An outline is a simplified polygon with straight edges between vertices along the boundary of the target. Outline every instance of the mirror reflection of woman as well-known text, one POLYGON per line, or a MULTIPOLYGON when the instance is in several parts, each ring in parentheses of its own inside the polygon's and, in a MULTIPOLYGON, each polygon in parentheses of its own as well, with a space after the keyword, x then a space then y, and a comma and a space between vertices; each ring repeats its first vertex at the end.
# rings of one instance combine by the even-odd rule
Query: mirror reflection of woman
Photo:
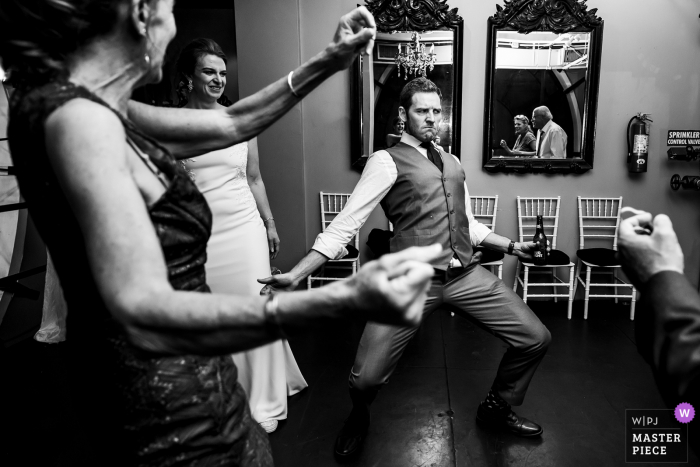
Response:
POLYGON ((534 157, 536 154, 536 138, 529 124, 529 119, 523 115, 517 115, 514 119, 514 127, 517 138, 512 150, 509 148, 505 140, 501 140, 500 144, 509 157, 534 157))
POLYGON ((386 135, 386 143, 387 147, 392 147, 398 143, 401 139, 402 134, 404 130, 404 126, 405 124, 401 118, 397 116, 393 121, 393 126, 394 134, 390 133, 386 135))
MULTIPOLYGON (((183 161, 186 168, 209 204, 213 215, 213 229, 207 248, 206 278, 212 292, 241 295, 258 295, 261 287, 256 279, 270 275, 270 260, 276 257, 280 248, 280 242, 259 167, 257 138, 183 161)), ((277 428, 278 420, 287 419, 287 396, 295 394, 307 386, 286 340, 279 340, 271 344, 232 355, 238 369, 239 382, 247 393, 253 418, 269 433, 277 428)), ((219 109, 228 102, 224 94, 227 78, 227 58, 219 45, 211 39, 201 38, 193 40, 181 50, 177 65, 180 80, 178 85, 179 106, 194 109, 219 109)))

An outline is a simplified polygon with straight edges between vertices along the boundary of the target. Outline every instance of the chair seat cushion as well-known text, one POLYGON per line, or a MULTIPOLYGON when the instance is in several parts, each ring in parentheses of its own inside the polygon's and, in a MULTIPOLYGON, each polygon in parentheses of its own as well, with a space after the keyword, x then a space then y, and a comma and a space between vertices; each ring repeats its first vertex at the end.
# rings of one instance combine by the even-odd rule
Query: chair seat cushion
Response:
POLYGON ((352 245, 346 245, 346 249, 349 253, 342 259, 348 259, 357 258, 359 255, 359 251, 352 245))
POLYGON ((474 254, 481 251, 480 263, 484 264, 502 260, 505 255, 503 252, 499 252, 489 249, 485 247, 478 246, 474 248, 474 254))
POLYGON ((577 255, 582 261, 601 266, 617 266, 621 264, 616 257, 616 251, 611 249, 603 248, 590 248, 586 249, 577 250, 577 255))
MULTIPOLYGON (((548 254, 547 262, 545 266, 565 266, 571 263, 570 259, 568 255, 562 251, 553 249, 548 254)), ((524 261, 530 263, 532 261, 524 261)), ((523 260, 519 258, 522 263, 523 260)))

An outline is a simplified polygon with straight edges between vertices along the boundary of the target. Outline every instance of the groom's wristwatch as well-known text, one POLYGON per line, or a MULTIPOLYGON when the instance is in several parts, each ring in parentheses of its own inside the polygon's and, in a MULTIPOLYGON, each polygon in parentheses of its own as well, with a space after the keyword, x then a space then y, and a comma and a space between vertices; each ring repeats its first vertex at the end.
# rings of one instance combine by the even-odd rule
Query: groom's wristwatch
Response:
POLYGON ((515 246, 515 242, 511 240, 507 251, 508 255, 513 255, 513 251, 515 246))

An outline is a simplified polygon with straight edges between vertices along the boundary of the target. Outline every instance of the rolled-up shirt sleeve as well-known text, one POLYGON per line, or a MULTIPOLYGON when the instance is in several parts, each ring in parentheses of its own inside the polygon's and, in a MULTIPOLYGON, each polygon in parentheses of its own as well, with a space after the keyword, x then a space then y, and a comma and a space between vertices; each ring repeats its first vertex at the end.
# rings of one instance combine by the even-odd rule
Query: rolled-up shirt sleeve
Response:
MULTIPOLYGON (((479 222, 473 215, 471 208, 471 202, 469 193, 466 182, 464 182, 465 202, 465 209, 469 224, 470 239, 473 246, 478 246, 492 231, 485 225, 479 222)), ((459 160, 455 157, 456 161, 461 164, 459 160)))
POLYGON ((312 248, 330 259, 340 259, 348 253, 345 247, 359 231, 375 208, 389 191, 397 179, 397 171, 395 163, 389 154, 383 150, 375 153, 370 156, 364 169, 361 178, 355 187, 346 205, 326 229, 318 235, 312 248))

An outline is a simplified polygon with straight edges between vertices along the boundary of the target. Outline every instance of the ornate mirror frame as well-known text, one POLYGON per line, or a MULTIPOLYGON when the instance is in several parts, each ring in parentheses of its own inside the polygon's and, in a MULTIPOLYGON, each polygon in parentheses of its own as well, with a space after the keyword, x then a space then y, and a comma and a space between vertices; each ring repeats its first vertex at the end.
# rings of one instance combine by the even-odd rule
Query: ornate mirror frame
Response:
POLYGON ((546 173, 582 173, 593 168, 597 108, 603 31, 603 20, 596 16, 597 8, 587 11, 586 0, 504 0, 504 7, 497 5, 497 13, 488 19, 484 116, 483 153, 483 168, 489 172, 546 173), (493 114, 493 103, 496 56, 496 36, 498 31, 512 31, 525 34, 537 31, 546 31, 561 34, 569 32, 589 32, 591 36, 591 43, 588 60, 590 73, 586 80, 581 153, 581 158, 571 159, 508 158, 500 159, 491 157, 491 133, 493 114))
MULTIPOLYGON (((414 31, 420 33, 433 30, 453 30, 453 64, 452 117, 453 154, 459 158, 461 142, 462 72, 463 37, 463 19, 457 15, 457 8, 450 9, 446 0, 365 0, 365 6, 374 16, 379 33, 390 33, 396 31, 414 31)), ((364 154, 363 135, 363 124, 373 120, 365 115, 363 101, 363 81, 360 58, 353 63, 351 74, 351 167, 361 173, 370 154, 364 154)))

